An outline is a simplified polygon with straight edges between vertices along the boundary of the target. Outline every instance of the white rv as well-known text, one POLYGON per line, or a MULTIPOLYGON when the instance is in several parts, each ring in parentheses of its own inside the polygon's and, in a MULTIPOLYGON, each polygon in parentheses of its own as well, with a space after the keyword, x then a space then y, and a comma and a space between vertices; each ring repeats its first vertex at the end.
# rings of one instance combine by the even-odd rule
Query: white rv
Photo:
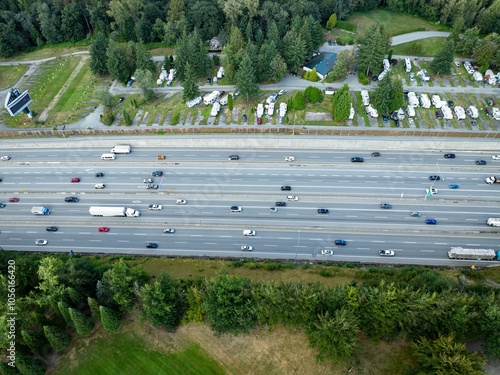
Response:
POLYGON ((443 103, 439 95, 433 95, 432 98, 432 104, 438 109, 442 107, 442 103, 443 103))
POLYGON ((218 79, 222 79, 224 76, 224 68, 221 66, 218 71, 217 73, 217 77, 218 79))
POLYGON ((186 102, 186 104, 188 108, 192 108, 198 106, 202 101, 202 97, 200 96, 196 98, 195 98, 192 100, 186 102))
POLYGON ((421 106, 424 108, 430 108, 431 104, 431 103, 427 95, 425 94, 421 94, 420 98, 421 106))
POLYGON ((348 119, 351 120, 353 120, 355 113, 355 111, 352 105, 352 104, 351 102, 350 113, 348 119))
POLYGON ((390 63, 388 59, 383 59, 383 62, 384 70, 390 70, 390 63))
POLYGON ((419 101, 415 93, 416 92, 410 92, 409 91, 408 96, 409 105, 413 107, 418 107, 419 105, 419 101))
POLYGON ((203 100, 204 104, 206 105, 210 105, 214 103, 217 99, 220 93, 220 92, 216 90, 205 96, 204 95, 203 100))
POLYGON ((370 104, 368 91, 366 90, 362 90, 361 93, 362 103, 364 106, 368 106, 370 104))
POLYGON ((485 79, 489 85, 493 85, 496 83, 496 79, 494 74, 492 70, 488 69, 487 71, 486 69, 485 76, 484 74, 485 79))
POLYGON ((374 118, 376 118, 378 117, 378 113, 377 110, 370 105, 366 107, 365 108, 366 114, 374 118))
POLYGON ((453 115, 451 110, 448 106, 444 106, 441 108, 442 114, 443 112, 443 117, 445 120, 449 120, 453 119, 453 115))
POLYGON ((411 72, 412 68, 411 63, 409 58, 405 58, 404 60, 405 68, 406 73, 407 73, 411 72))
POLYGON ((463 107, 459 106, 456 106, 454 109, 456 117, 460 120, 464 120, 466 117, 465 111, 463 107))
POLYGON ((477 71, 474 71, 472 75, 474 80, 477 82, 479 82, 483 80, 483 77, 481 73, 477 71))
POLYGON ((414 107, 413 108, 410 104, 407 108, 407 113, 409 117, 414 117, 416 115, 414 107))
POLYGON ((217 115, 220 110, 220 104, 218 102, 214 102, 211 111, 210 115, 214 117, 217 116, 217 115))
POLYGON ((478 111, 476 107, 474 106, 469 106, 466 111, 469 116, 473 119, 474 119, 478 118, 478 111))

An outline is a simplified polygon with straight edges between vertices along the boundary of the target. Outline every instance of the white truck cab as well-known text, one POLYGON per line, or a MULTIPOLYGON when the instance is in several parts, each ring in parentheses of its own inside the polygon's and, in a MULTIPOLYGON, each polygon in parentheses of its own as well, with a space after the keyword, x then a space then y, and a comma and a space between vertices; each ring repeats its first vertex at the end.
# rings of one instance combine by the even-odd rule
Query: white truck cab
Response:
POLYGON ((295 160, 294 156, 286 156, 285 159, 286 162, 290 162, 295 161, 295 160))

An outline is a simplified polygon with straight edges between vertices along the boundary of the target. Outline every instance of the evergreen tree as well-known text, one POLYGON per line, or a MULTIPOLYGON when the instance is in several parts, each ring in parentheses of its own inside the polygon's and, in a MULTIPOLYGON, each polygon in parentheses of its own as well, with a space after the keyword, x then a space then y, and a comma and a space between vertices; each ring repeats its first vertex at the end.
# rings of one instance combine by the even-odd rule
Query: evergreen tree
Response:
POLYGON ((438 53, 433 60, 430 65, 431 70, 436 74, 450 75, 450 73, 454 58, 454 43, 451 38, 446 44, 442 50, 438 52, 438 53))
POLYGON ((71 300, 75 306, 79 306, 84 303, 84 298, 81 293, 74 288, 72 287, 68 287, 67 290, 69 296, 71 300))
POLYGON ((44 375, 47 367, 45 363, 39 359, 31 357, 24 355, 18 355, 16 358, 16 367, 22 375, 44 375))
POLYGON ((151 70, 137 69, 134 74, 138 85, 142 91, 143 98, 147 101, 149 101, 155 98, 155 93, 152 88, 153 86, 153 78, 151 70))
POLYGON ((459 54, 463 56, 472 56, 475 47, 479 40, 479 29, 476 27, 472 27, 474 28, 467 29, 464 33, 462 37, 457 40, 456 45, 456 49, 459 54))
POLYGON ((234 82, 236 78, 236 72, 238 71, 244 50, 245 43, 244 42, 243 36, 239 28, 232 25, 227 45, 223 49, 225 56, 223 63, 225 75, 229 82, 234 82))
POLYGON ((183 100, 186 102, 195 98, 199 96, 200 92, 199 93, 199 88, 195 79, 193 70, 188 61, 185 67, 185 76, 182 85, 184 89, 183 92, 183 100))
POLYGON ((228 108, 231 112, 233 109, 233 98, 232 94, 228 94, 228 108))
POLYGON ((45 337, 41 332, 33 330, 26 330, 22 329, 21 332, 22 337, 27 346, 35 353, 42 353, 45 347, 48 343, 45 337))
POLYGON ((163 68, 168 72, 173 66, 172 67, 170 57, 167 53, 164 57, 163 64, 163 68))
POLYGON ((243 97, 248 98, 257 96, 259 91, 259 87, 256 80, 255 70, 252 57, 245 53, 242 59, 238 70, 236 74, 236 89, 240 92, 243 97))
POLYGON ((319 79, 317 72, 315 68, 313 68, 313 69, 306 72, 304 76, 304 79, 308 80, 312 82, 317 82, 319 79))
POLYGON ((294 94, 293 99, 293 103, 292 108, 296 110, 301 110, 305 108, 306 104, 304 92, 300 91, 298 91, 294 94))
POLYGON ((69 307, 65 302, 61 301, 59 302, 58 303, 58 307, 60 312, 64 319, 66 323, 69 327, 73 327, 73 323, 70 316, 68 309, 69 307))
POLYGON ((289 31, 285 36, 282 43, 286 46, 284 50, 284 56, 286 63, 288 67, 291 71, 295 71, 302 65, 305 60, 306 56, 306 43, 300 34, 293 31, 289 31))
POLYGON ((308 86, 304 92, 306 98, 308 102, 313 103, 317 103, 322 101, 323 97, 321 90, 317 87, 312 86, 308 86))
POLYGON ((88 305, 91 311, 94 320, 100 322, 101 320, 101 318, 99 308, 99 306, 98 301, 91 297, 88 297, 88 305))
POLYGON ((349 117, 351 105, 351 98, 349 92, 349 88, 347 84, 344 84, 340 89, 335 92, 332 99, 333 108, 332 113, 332 117, 334 121, 346 121, 349 117))
POLYGON ((145 70, 154 73, 156 69, 155 65, 152 59, 150 52, 148 51, 143 43, 135 43, 134 48, 135 46, 135 56, 136 60, 135 64, 136 70, 145 70))
POLYGON ((130 45, 126 44, 117 45, 116 43, 110 41, 107 51, 106 55, 107 59, 107 68, 112 78, 124 84, 127 82, 135 70, 135 57, 132 49, 130 45))
POLYGON ((119 327, 121 323, 121 318, 119 313, 111 309, 107 308, 103 306, 100 306, 99 309, 101 317, 102 325, 106 330, 111 331, 116 331, 119 327))
POLYGON ((52 347, 57 351, 61 351, 66 348, 70 341, 71 336, 60 329, 54 326, 44 326, 43 329, 45 336, 52 347))
POLYGON ((334 12, 329 18, 326 24, 326 28, 327 30, 331 30, 336 27, 337 21, 337 16, 334 12))
POLYGON ((109 42, 107 38, 103 32, 98 32, 93 42, 90 46, 90 69, 92 73, 98 76, 102 76, 108 73, 107 62, 107 54, 106 54, 109 42))
POLYGON ((376 24, 368 28, 366 32, 359 38, 358 43, 357 57, 359 62, 358 67, 358 72, 363 72, 368 76, 370 72, 375 75, 378 75, 382 70, 382 63, 385 53, 389 46, 389 39, 385 27, 377 22, 376 24))
POLYGON ((270 73, 269 76, 269 80, 273 82, 278 82, 286 76, 287 70, 287 66, 285 61, 281 55, 277 54, 271 60, 269 66, 270 73))
POLYGON ((93 324, 89 318, 84 315, 84 314, 77 310, 72 308, 68 308, 71 319, 73 322, 77 332, 80 336, 85 336, 89 334, 92 330, 93 328, 93 324))

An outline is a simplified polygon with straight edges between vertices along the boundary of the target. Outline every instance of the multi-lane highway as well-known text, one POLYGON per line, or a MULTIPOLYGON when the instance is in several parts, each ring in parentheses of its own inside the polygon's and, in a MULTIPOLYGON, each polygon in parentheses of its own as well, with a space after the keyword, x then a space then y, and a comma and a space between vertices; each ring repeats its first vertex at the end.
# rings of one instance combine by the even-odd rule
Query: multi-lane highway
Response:
POLYGON ((381 152, 381 157, 370 157, 372 151, 335 151, 250 149, 246 150, 134 148, 132 154, 118 155, 116 160, 101 161, 100 156, 110 148, 89 148, 80 150, 54 149, 4 149, 1 154, 11 156, 10 161, 0 161, 0 202, 7 204, 0 211, 0 246, 6 250, 36 250, 174 255, 315 259, 420 264, 469 264, 447 259, 447 252, 451 246, 498 249, 498 230, 485 224, 488 217, 500 217, 500 185, 483 183, 486 176, 498 174, 500 160, 491 160, 491 155, 471 152, 457 153, 456 159, 444 159, 441 152, 381 152), (140 217, 91 217, 88 211, 90 206, 129 206, 142 212, 140 217), (42 205, 53 212, 46 216, 31 215, 31 207, 42 205), (396 257, 384 258, 377 256, 380 249, 394 249, 396 257), (144 178, 153 178, 159 190, 146 190, 144 178), (154 203, 163 205, 162 211, 149 211, 148 206, 154 203), (77 196, 81 200, 76 203, 64 202, 66 196, 77 196), (276 201, 283 201, 288 204, 271 213, 276 201), (350 163, 353 156, 364 156, 364 163, 350 163), (241 245, 253 245, 253 252, 240 252, 241 245), (439 192, 428 198, 426 191, 432 185, 439 192), (256 230, 255 237, 242 236, 245 229, 256 230), (334 246, 335 239, 346 239, 347 246, 334 246), (146 242, 157 242, 159 249, 146 249, 146 242), (37 239, 49 240, 45 247, 34 245, 37 239), (163 178, 150 176, 155 169, 163 171, 163 178), (334 250, 334 256, 321 256, 321 250, 334 250), (232 205, 242 206, 242 212, 229 212, 232 205), (163 234, 163 228, 176 228, 175 234, 163 234), (438 225, 426 225, 425 219, 437 219, 438 225), (58 226, 58 232, 46 232, 46 226, 58 226), (477 166, 475 160, 487 159, 488 165, 477 166), (239 154, 240 160, 228 161, 228 155, 239 154), (299 201, 287 201, 287 195, 298 195, 299 201), (380 209, 380 203, 390 203, 393 209, 380 209), (422 217, 410 217, 410 211, 421 211, 422 217), (166 154, 166 161, 156 161, 157 154, 166 154), (429 175, 440 175, 440 181, 429 181, 429 175), (94 189, 95 183, 105 183, 106 189, 94 189), (187 199, 187 205, 176 205, 175 200, 187 199), (285 156, 295 156, 295 162, 284 162, 285 156), (318 208, 328 208, 329 214, 318 214, 318 208), (280 191, 283 185, 291 185, 292 191, 280 191), (98 227, 110 227, 107 233, 98 232, 98 227), (19 203, 8 203, 11 197, 19 197, 19 203), (459 184, 459 189, 450 189, 449 184, 459 184), (104 177, 95 177, 96 172, 104 172, 104 177), (76 177, 81 178, 79 183, 69 182, 76 177))

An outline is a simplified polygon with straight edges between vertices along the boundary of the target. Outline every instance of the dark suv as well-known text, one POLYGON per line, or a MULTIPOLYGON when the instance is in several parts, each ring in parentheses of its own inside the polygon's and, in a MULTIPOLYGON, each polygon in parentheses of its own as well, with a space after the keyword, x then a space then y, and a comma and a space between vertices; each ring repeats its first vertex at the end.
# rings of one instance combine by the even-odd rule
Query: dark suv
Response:
POLYGON ((434 181, 438 181, 440 180, 440 176, 436 175, 431 175, 430 177, 429 175, 429 180, 434 181))
POLYGON ((58 227, 54 226, 48 226, 50 227, 46 227, 46 231, 49 231, 54 232, 58 230, 58 227))
POLYGON ((319 214, 328 214, 329 212, 329 210, 324 208, 320 208, 322 209, 318 209, 317 212, 319 214))
POLYGON ((361 157, 352 157, 351 160, 351 162, 364 162, 364 159, 361 157))
POLYGON ((152 174, 153 177, 159 177, 163 176, 163 172, 161 171, 153 171, 152 174))
POLYGON ((281 191, 291 191, 291 186, 281 186, 281 191))
POLYGON ((280 202, 276 202, 275 205, 277 207, 286 207, 286 202, 282 202, 282 201, 280 202))
POLYGON ((392 205, 387 203, 382 203, 384 204, 380 204, 380 208, 383 209, 392 209, 392 205))
POLYGON ((230 155, 228 158, 228 160, 239 160, 239 156, 237 155, 230 155))
POLYGON ((456 156, 455 154, 451 153, 447 154, 444 154, 444 158, 448 159, 449 158, 455 158, 456 156))
POLYGON ((79 200, 79 198, 74 196, 69 196, 71 197, 65 197, 65 202, 78 202, 79 200))

